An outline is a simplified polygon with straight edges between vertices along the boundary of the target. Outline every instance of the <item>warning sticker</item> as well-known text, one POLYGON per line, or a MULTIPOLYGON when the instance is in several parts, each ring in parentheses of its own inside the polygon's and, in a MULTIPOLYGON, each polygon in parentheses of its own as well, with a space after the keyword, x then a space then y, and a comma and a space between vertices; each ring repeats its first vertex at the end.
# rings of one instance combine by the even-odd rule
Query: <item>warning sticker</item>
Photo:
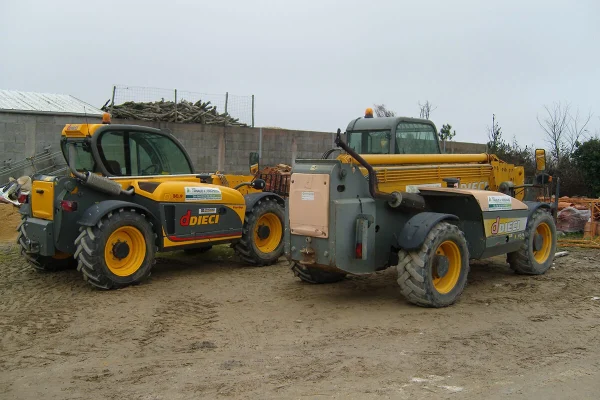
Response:
POLYGON ((185 201, 192 201, 215 200, 222 200, 222 194, 219 188, 205 187, 185 187, 185 201))
POLYGON ((406 188, 406 192, 411 193, 419 193, 419 188, 437 187, 441 187, 442 186, 441 183, 434 183, 430 184, 412 185, 407 185, 406 188))
POLYGON ((315 198, 315 193, 312 191, 303 191, 301 194, 301 200, 313 201, 315 198))
POLYGON ((512 201, 510 196, 500 195, 502 196, 488 196, 488 207, 490 211, 505 210, 512 210, 512 201))

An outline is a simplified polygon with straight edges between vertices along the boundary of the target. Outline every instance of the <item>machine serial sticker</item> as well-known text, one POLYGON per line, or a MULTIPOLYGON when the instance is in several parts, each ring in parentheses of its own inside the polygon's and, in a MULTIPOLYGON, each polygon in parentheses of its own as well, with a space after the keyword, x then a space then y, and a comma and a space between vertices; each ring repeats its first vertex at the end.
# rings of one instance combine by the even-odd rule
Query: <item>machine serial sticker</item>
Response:
POLYGON ((199 210, 199 214, 215 214, 217 213, 217 209, 215 208, 200 208, 199 210))
POLYGON ((512 201, 510 196, 488 196, 488 206, 490 211, 505 210, 512 210, 512 201))
POLYGON ((526 229, 527 221, 527 217, 517 218, 502 218, 498 217, 495 219, 486 219, 484 222, 485 226, 485 230, 486 236, 503 235, 512 234, 522 232, 526 229))
POLYGON ((419 188, 436 187, 440 187, 442 186, 441 183, 433 183, 429 184, 411 185, 407 185, 406 188, 406 192, 411 193, 419 193, 419 188))
POLYGON ((303 191, 301 194, 301 200, 312 201, 313 201, 315 197, 315 193, 312 191, 303 191))
POLYGON ((219 188, 202 187, 185 187, 185 201, 213 200, 222 200, 222 194, 219 188))

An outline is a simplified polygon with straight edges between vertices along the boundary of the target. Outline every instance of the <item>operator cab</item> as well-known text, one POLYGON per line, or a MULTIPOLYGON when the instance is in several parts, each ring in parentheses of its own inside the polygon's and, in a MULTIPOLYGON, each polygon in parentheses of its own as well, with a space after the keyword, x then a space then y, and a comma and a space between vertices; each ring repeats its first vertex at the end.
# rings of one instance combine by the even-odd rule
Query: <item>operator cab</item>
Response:
POLYGON ((66 160, 68 157, 67 145, 75 144, 76 162, 75 168, 81 172, 88 171, 106 176, 140 176, 194 174, 193 167, 188 155, 180 143, 171 135, 157 129, 140 126, 128 125, 93 124, 70 124, 64 127, 61 143, 61 148, 66 160))
POLYGON ((347 144, 359 154, 440 154, 441 150, 439 144, 436 127, 431 121, 404 117, 383 117, 373 118, 368 108, 364 118, 358 118, 350 122, 346 130, 347 136, 347 144))

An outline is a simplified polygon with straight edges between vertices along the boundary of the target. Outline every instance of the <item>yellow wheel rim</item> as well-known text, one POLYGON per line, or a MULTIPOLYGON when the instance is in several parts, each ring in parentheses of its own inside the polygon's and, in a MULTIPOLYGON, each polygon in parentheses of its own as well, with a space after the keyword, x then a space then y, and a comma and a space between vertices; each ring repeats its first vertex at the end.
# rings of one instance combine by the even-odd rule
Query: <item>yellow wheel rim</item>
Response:
POLYGON ((257 249, 264 253, 269 253, 277 249, 281 241, 283 229, 279 217, 273 213, 265 213, 258 219, 254 233, 254 238, 257 249))
POLYGON ((440 244, 436 252, 437 255, 444 256, 448 259, 448 270, 444 276, 440 277, 437 272, 436 268, 432 267, 432 272, 433 284, 436 290, 441 294, 445 294, 451 291, 456 285, 459 279, 462 263, 460 250, 455 242, 448 240, 440 244))
POLYGON ((542 245, 540 249, 536 251, 534 250, 533 252, 536 262, 543 264, 549 258, 552 245, 552 233, 550 228, 548 224, 542 221, 537 227, 535 233, 536 235, 540 235, 542 239, 542 245))
POLYGON ((123 226, 114 231, 109 237, 106 243, 104 255, 105 261, 108 268, 115 275, 124 277, 134 274, 140 267, 143 263, 146 253, 146 245, 143 234, 137 228, 130 226, 123 226))

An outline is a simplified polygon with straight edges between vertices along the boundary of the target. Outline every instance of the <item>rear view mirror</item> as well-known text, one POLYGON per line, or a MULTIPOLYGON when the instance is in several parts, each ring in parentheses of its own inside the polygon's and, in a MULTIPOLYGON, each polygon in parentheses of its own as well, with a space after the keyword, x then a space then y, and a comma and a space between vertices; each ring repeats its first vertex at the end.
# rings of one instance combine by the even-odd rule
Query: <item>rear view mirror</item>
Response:
POLYGON ((260 158, 258 153, 256 152, 251 152, 249 155, 249 165, 250 173, 254 175, 255 174, 259 171, 259 162, 260 158))
POLYGON ((546 157, 545 150, 543 149, 536 149, 535 152, 536 170, 539 171, 545 171, 546 167, 546 157))

